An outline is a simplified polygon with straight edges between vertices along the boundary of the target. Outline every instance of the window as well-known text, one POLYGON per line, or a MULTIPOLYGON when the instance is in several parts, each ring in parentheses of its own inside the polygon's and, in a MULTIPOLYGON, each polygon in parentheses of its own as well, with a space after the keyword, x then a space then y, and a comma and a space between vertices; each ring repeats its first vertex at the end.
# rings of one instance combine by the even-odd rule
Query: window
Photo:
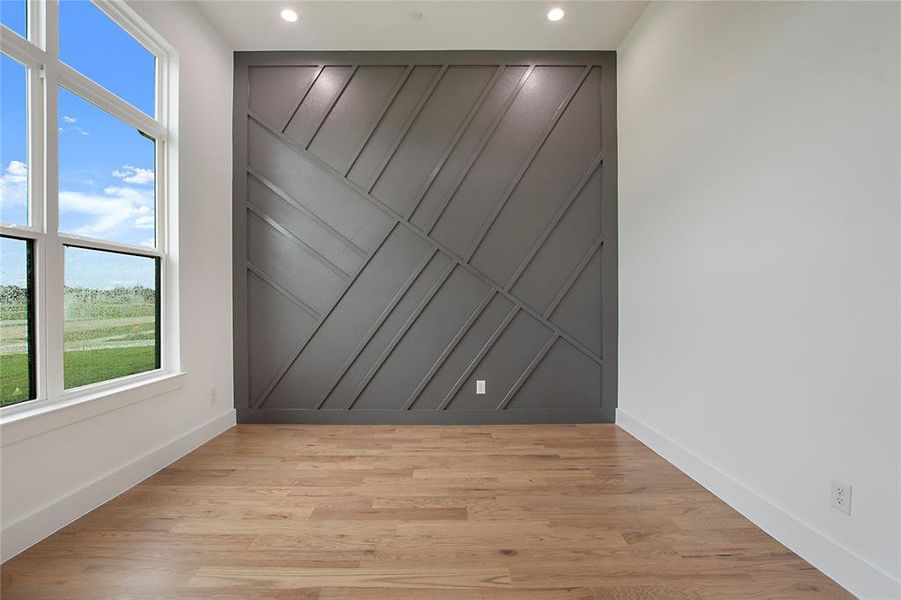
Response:
POLYGON ((151 378, 170 370, 171 341, 167 319, 167 189, 164 176, 169 166, 168 114, 165 94, 169 51, 153 32, 143 30, 125 3, 113 0, 45 2, 0 0, 0 34, 4 38, 0 58, 0 349, 0 408, 4 412, 53 402, 151 378))
POLYGON ((78 1, 68 0, 59 3, 59 34, 60 59, 65 63, 152 117, 155 112, 155 68, 156 58, 150 51, 131 36, 95 5, 85 0, 78 1))
POLYGON ((0 407, 35 398, 34 313, 33 269, 33 244, 31 240, 0 236, 0 268, 3 283, 0 287, 0 365, 0 407))
POLYGON ((3 170, 0 176, 0 222, 27 226, 29 219, 28 200, 28 71, 23 65, 4 55, 0 55, 0 130, 2 134, 0 141, 0 164, 3 170))
POLYGON ((71 234, 138 246, 155 247, 155 141, 131 126, 64 88, 59 88, 59 103, 58 151, 59 159, 59 231, 71 234))
POLYGON ((64 384, 67 389, 160 368, 158 279, 159 275, 159 259, 150 257, 68 246, 65 250, 65 329, 64 384))

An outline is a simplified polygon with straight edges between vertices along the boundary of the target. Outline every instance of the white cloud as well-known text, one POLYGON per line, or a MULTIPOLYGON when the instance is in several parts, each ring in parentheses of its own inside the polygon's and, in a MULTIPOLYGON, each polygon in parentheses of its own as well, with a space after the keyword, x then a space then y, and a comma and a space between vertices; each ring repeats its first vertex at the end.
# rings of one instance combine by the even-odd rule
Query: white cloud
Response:
MULTIPOLYGON (((155 226, 154 203, 154 190, 149 187, 134 187, 153 182, 152 170, 125 165, 121 171, 114 171, 114 175, 130 185, 105 187, 101 192, 80 192, 62 189, 59 193, 60 213, 75 216, 87 221, 70 233, 94 237, 108 237, 110 233, 121 233, 128 230, 152 231, 155 226)), ((24 162, 14 160, 9 162, 0 175, 0 209, 27 206, 28 171, 24 162)), ((152 246, 155 242, 151 239, 143 244, 152 246)))
POLYGON ((154 179, 154 173, 152 169, 148 169, 132 166, 134 165, 124 165, 121 170, 116 170, 112 171, 112 176, 122 179, 125 183, 129 183, 137 185, 144 185, 153 183, 154 179))
POLYGON ((89 132, 77 125, 73 124, 77 122, 77 119, 73 117, 67 116, 63 116, 63 121, 69 125, 65 127, 59 127, 59 132, 63 133, 66 132, 74 132, 80 135, 85 136, 90 136, 89 132))
POLYGON ((11 160, 5 168, 0 176, 0 209, 15 206, 27 206, 27 165, 23 162, 15 160, 11 160))
POLYGON ((27 181, 27 166, 24 162, 16 160, 11 160, 5 169, 2 176, 4 181, 7 181, 15 183, 23 183, 27 181))
POLYGON ((65 190, 59 192, 60 212, 90 217, 90 221, 70 233, 94 237, 108 237, 108 233, 131 229, 152 230, 155 224, 154 213, 154 195, 153 190, 111 186, 104 189, 102 194, 77 192, 65 190))

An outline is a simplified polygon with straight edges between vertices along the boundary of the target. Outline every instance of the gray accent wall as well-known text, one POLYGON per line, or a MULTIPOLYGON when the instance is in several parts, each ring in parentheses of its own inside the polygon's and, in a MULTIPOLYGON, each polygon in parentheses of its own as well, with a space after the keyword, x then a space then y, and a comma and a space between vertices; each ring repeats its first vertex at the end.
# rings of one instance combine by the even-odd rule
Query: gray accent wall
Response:
POLYGON ((235 54, 234 135, 234 278, 235 402, 240 422, 408 423, 612 422, 616 400, 616 162, 615 53, 609 52, 247 52, 235 54), (476 380, 487 380, 486 394, 476 394, 476 380))

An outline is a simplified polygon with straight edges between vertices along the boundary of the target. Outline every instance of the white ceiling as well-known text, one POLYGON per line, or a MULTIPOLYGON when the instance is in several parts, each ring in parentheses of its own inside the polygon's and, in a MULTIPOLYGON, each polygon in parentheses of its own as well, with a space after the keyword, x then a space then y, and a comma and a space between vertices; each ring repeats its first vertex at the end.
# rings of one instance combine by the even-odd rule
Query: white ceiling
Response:
POLYGON ((647 4, 647 0, 625 1, 587 1, 553 2, 541 0, 478 1, 474 0, 436 0, 414 1, 380 0, 277 1, 269 0, 196 0, 198 7, 236 50, 429 50, 454 49, 589 50, 615 50, 647 4), (546 12, 553 6, 562 6, 567 14, 561 22, 552 23, 546 19, 546 12), (282 8, 293 8, 301 15, 297 23, 287 23, 278 16, 282 8))

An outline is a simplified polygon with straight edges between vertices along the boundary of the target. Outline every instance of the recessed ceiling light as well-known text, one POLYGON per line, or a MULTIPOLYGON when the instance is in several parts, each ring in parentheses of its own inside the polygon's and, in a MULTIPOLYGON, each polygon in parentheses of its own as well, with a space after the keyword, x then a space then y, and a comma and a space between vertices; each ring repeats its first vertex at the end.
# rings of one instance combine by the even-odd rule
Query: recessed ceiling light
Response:
POLYGON ((562 8, 556 7, 550 10, 547 14, 547 19, 554 22, 559 21, 563 19, 565 15, 565 13, 562 8))
POLYGON ((297 12, 291 9, 287 8, 281 11, 280 15, 282 19, 288 22, 295 22, 298 20, 298 16, 297 12))

